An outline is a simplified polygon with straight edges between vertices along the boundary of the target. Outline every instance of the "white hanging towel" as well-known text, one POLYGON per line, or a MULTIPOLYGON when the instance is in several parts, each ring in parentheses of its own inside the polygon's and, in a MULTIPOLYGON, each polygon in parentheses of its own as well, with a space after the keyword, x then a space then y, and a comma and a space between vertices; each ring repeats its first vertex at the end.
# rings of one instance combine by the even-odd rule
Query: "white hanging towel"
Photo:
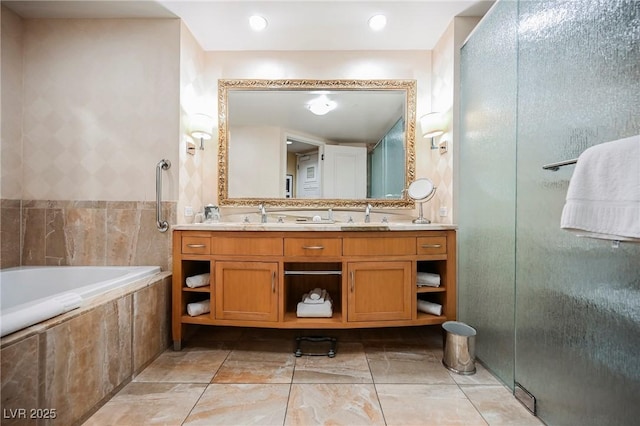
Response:
POLYGON ((640 242, 640 135, 601 144, 586 149, 579 157, 572 177, 570 181, 561 220, 561 228, 575 232, 582 236, 612 240, 640 242))

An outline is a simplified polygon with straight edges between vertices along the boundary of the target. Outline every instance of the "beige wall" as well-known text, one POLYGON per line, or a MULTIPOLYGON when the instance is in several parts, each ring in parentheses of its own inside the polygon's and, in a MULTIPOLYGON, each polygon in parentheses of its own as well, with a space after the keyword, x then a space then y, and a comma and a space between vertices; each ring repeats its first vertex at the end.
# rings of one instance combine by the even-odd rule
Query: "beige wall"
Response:
MULTIPOLYGON (((22 198, 37 200, 68 200, 151 201, 155 199, 155 165, 163 157, 178 165, 179 115, 179 20, 95 19, 26 19, 24 23, 24 89, 22 198)), ((177 200, 178 174, 174 168, 164 173, 164 200, 177 200)))
POLYGON ((22 19, 3 7, 2 14, 2 103, 4 115, 2 122, 2 244, 0 266, 35 265, 97 265, 156 264, 168 269, 170 265, 170 234, 160 234, 155 228, 155 167, 161 158, 169 159, 175 166, 163 173, 164 214, 175 224, 175 203, 178 197, 180 117, 179 112, 180 76, 180 21, 176 19, 156 20, 121 19, 22 19))
POLYGON ((23 68, 22 64, 23 42, 22 20, 9 9, 2 7, 1 14, 1 52, 2 68, 1 79, 2 101, 1 105, 2 109, 1 132, 2 137, 1 148, 1 173, 0 198, 19 200, 22 196, 22 180, 16 177, 21 174, 22 164, 22 110, 23 106, 22 87, 22 80, 23 68))
POLYGON ((230 180, 228 189, 230 196, 245 198, 279 198, 284 196, 284 184, 280 185, 284 180, 285 165, 282 164, 282 129, 278 127, 266 126, 259 127, 238 126, 228 131, 233 137, 234 143, 232 149, 228 150, 229 168, 229 176, 242 176, 247 178, 230 180))
POLYGON ((22 108, 23 104, 22 89, 23 24, 21 19, 11 11, 3 6, 0 11, 1 17, 1 89, 0 173, 0 268, 20 265, 20 255, 19 244, 21 232, 21 212, 22 182, 21 177, 22 165, 22 108))
MULTIPOLYGON (((199 141, 194 141, 189 134, 189 117, 193 114, 207 112, 212 102, 203 96, 206 91, 204 85, 204 52, 199 45, 187 27, 182 22, 180 30, 180 119, 179 164, 175 164, 179 177, 179 194, 177 211, 179 223, 186 223, 188 219, 184 215, 184 207, 193 207, 194 212, 201 211, 204 205, 211 201, 203 199, 203 163, 206 159, 214 162, 204 155, 208 152, 198 150, 193 156, 186 153, 186 144, 190 142, 200 146, 199 141)), ((206 142, 207 148, 213 145, 217 145, 217 134, 214 134, 212 140, 206 142)))
POLYGON ((427 211, 434 222, 443 223, 456 223, 457 213, 456 209, 457 179, 454 172, 457 166, 459 136, 458 132, 460 87, 459 80, 459 50, 468 35, 481 18, 466 18, 454 18, 432 51, 432 111, 440 112, 446 115, 448 125, 447 131, 441 136, 435 138, 436 145, 446 141, 448 146, 448 152, 441 155, 438 150, 429 150, 427 157, 428 169, 432 171, 430 176, 437 188, 436 196, 428 204, 427 211), (439 211, 441 207, 446 208, 448 212, 446 217, 441 217, 439 211))

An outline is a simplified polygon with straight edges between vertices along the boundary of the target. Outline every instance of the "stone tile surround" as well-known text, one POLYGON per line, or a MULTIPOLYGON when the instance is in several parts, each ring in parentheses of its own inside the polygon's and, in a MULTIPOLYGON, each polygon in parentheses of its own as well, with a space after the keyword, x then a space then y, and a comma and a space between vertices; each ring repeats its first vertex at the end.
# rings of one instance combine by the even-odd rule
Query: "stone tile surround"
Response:
MULTIPOLYGON (((158 265, 165 271, 171 270, 171 232, 161 233, 156 229, 155 202, 121 201, 3 200, 1 204, 1 245, 0 268, 24 265, 61 265, 84 266, 135 265, 158 265)), ((176 223, 176 202, 162 202, 163 216, 171 225, 176 223)))

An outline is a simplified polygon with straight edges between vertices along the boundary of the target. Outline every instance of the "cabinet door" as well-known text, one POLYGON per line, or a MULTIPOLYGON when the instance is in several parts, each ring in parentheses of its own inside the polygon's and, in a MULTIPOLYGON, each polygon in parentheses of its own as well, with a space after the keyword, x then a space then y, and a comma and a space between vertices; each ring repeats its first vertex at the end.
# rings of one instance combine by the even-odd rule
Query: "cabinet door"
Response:
POLYGON ((216 262, 215 275, 216 319, 232 320, 278 321, 278 316, 277 308, 278 304, 278 262, 216 262))
POLYGON ((412 293, 411 278, 411 261, 396 261, 394 262, 354 262, 348 263, 348 321, 375 321, 398 320, 408 320, 412 319, 411 298, 412 293))

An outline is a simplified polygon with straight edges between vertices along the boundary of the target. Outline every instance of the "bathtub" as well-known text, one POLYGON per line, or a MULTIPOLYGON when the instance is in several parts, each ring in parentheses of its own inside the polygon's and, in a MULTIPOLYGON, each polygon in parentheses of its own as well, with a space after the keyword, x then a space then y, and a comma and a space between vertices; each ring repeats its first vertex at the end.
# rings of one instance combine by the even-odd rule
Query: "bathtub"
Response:
POLYGON ((126 285, 137 280, 154 275, 161 271, 159 266, 109 266, 105 267, 87 266, 65 266, 35 267, 19 267, 0 270, 0 321, 1 337, 78 308, 92 298, 106 292, 126 285))

